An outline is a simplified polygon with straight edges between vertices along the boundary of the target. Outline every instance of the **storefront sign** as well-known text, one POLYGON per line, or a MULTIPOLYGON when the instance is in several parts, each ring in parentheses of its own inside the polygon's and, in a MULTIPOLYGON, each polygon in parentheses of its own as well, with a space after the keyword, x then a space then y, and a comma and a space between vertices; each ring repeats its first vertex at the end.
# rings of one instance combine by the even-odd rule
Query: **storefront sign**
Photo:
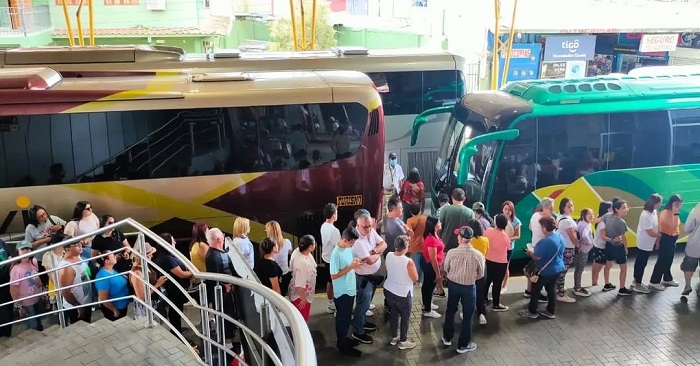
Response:
POLYGON ((578 61, 592 60, 595 53, 596 36, 592 35, 579 35, 577 36, 547 36, 546 41, 543 61, 569 61, 580 60, 578 61))
POLYGON ((543 62, 542 69, 542 79, 558 79, 566 77, 567 66, 567 62, 563 61, 564 62, 543 62))
POLYGON ((666 52, 675 51, 678 43, 678 34, 646 34, 641 37, 639 52, 666 52))
POLYGON ((500 52, 498 81, 500 86, 508 82, 537 79, 539 74, 540 58, 542 45, 538 43, 533 44, 514 44, 510 54, 511 54, 508 72, 505 82, 503 80, 503 72, 506 61, 505 59, 506 51, 500 52))

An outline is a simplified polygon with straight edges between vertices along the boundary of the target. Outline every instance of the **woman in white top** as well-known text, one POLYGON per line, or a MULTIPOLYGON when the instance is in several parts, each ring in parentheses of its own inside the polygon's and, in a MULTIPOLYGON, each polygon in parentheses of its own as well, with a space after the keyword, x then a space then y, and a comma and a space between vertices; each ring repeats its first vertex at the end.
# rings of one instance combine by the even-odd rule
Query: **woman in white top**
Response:
MULTIPOLYGON (((69 237, 75 237, 96 231, 100 228, 100 220, 93 212, 92 205, 86 201, 80 201, 75 204, 72 219, 65 225, 64 234, 69 237)), ((82 240, 83 244, 81 259, 88 259, 92 257, 92 237, 82 240)))
POLYGON ((295 251, 296 254, 290 263, 291 267, 292 279, 289 288, 290 299, 295 306, 301 313, 304 319, 308 321, 312 302, 314 297, 317 272, 316 269, 317 265, 312 254, 317 246, 314 237, 310 235, 305 235, 300 238, 298 247, 295 251))
POLYGON ((594 287, 598 285, 599 276, 601 269, 605 268, 604 273, 605 286, 602 291, 608 291, 614 289, 614 285, 608 289, 606 285, 610 284, 610 278, 609 280, 611 266, 606 266, 605 242, 602 238, 602 230, 605 229, 605 225, 602 220, 603 216, 612 212, 612 202, 608 201, 600 202, 598 213, 598 217, 593 222, 595 225, 594 248, 592 249, 593 253, 592 278, 592 286, 594 287))
POLYGON ((576 233, 577 224, 571 216, 574 210, 574 204, 572 200, 568 198, 564 198, 560 201, 559 208, 559 217, 557 221, 557 227, 560 234, 564 237, 566 244, 563 256, 565 270, 560 273, 556 283, 557 296, 557 300, 561 302, 570 303, 576 302, 575 298, 568 295, 565 289, 565 280, 568 270, 573 263, 579 246, 579 242, 576 233))
MULTIPOLYGON (((541 200, 531 218, 529 225, 530 232, 532 233, 531 244, 534 248, 537 244, 537 243, 545 237, 541 229, 541 226, 539 220, 544 217, 551 217, 554 209, 554 199, 546 197, 541 200)), ((526 288, 524 295, 527 299, 531 296, 530 292, 532 283, 531 281, 527 281, 526 288)), ((539 294, 539 301, 543 302, 547 302, 547 297, 542 294, 539 294)))
POLYGON ((650 195, 645 203, 644 208, 640 216, 637 232, 637 245, 638 251, 634 266, 634 279, 631 287, 634 292, 647 294, 651 291, 649 287, 642 282, 645 269, 650 255, 654 249, 658 249, 660 234, 659 229, 658 210, 662 203, 662 197, 656 193, 650 195))
MULTIPOLYGON (((250 223, 249 219, 241 217, 237 217, 234 222, 232 231, 233 237, 232 243, 242 256, 244 261, 246 262, 251 272, 254 270, 255 258, 255 251, 252 243, 248 237, 250 230, 250 223)), ((232 255, 232 248, 228 247, 229 256, 234 264, 239 261, 232 255)))
POLYGON ((407 339, 407 334, 411 315, 414 284, 418 281, 418 274, 414 263, 409 256, 406 255, 409 244, 409 236, 402 235, 397 237, 394 243, 395 247, 395 251, 387 254, 386 260, 386 267, 387 277, 383 285, 385 297, 389 308, 391 334, 392 336, 391 345, 398 345, 399 349, 403 350, 415 348, 416 344, 407 339), (396 336, 398 328, 399 317, 401 321, 400 336, 396 336))
POLYGON ((275 240, 278 245, 278 252, 274 255, 273 259, 278 265, 282 271, 282 277, 280 287, 282 296, 286 296, 292 276, 290 269, 290 255, 292 251, 292 246, 291 242, 283 237, 281 227, 277 221, 268 221, 265 226, 267 236, 275 240))

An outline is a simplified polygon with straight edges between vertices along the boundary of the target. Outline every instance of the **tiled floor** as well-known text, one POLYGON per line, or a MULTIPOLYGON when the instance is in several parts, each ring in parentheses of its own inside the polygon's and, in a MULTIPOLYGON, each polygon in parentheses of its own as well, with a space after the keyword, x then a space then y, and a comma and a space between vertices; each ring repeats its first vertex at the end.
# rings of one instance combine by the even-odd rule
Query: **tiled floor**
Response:
MULTIPOLYGON (((325 313, 326 299, 320 296, 315 300, 310 326, 315 342, 319 365, 354 365, 358 364, 382 366, 401 365, 585 365, 700 365, 700 317, 698 313, 698 275, 693 278, 696 285, 687 305, 680 302, 681 288, 669 288, 662 292, 624 297, 618 297, 616 291, 603 293, 599 287, 592 289, 593 295, 574 304, 557 304, 556 320, 529 320, 518 315, 518 310, 524 307, 527 300, 521 295, 526 282, 523 277, 510 280, 508 293, 503 296, 502 302, 512 308, 506 313, 487 313, 488 325, 474 327, 474 340, 479 346, 475 352, 462 355, 456 353, 454 346, 450 348, 443 347, 440 341, 444 319, 421 319, 419 292, 418 287, 408 337, 419 345, 413 350, 401 351, 388 345, 390 337, 387 323, 383 314, 383 297, 379 289, 373 302, 377 305, 376 314, 369 320, 380 325, 379 330, 373 333, 374 343, 357 347, 364 353, 360 358, 351 358, 340 355, 335 348, 334 317, 325 313)), ((673 273, 683 286, 682 275, 678 268, 682 255, 674 260, 673 273)), ((435 299, 442 314, 446 303, 446 299, 435 299)), ((617 285, 619 272, 614 268, 610 278, 617 285)), ((584 274, 584 284, 590 284, 590 267, 584 274)), ((632 280, 633 258, 629 266, 628 282, 632 280)), ((647 269, 647 281, 653 267, 653 261, 647 269)), ((571 284, 573 280, 570 273, 566 284, 571 284)))

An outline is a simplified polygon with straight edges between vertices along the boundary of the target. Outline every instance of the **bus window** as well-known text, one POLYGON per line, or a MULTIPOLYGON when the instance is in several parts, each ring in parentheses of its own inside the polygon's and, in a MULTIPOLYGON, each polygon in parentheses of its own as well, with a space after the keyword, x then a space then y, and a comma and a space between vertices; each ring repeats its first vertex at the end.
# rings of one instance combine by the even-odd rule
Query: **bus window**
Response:
POLYGON ((534 190, 536 186, 537 172, 539 167, 535 159, 537 152, 537 128, 536 119, 527 119, 518 123, 516 126, 520 132, 519 137, 511 141, 505 142, 496 174, 492 194, 490 208, 495 214, 505 200, 509 200, 517 202, 534 190))
POLYGON ((700 163, 700 143, 697 136, 700 136, 700 109, 688 109, 684 110, 675 110, 670 112, 671 119, 673 124, 673 164, 683 164, 700 163))
POLYGON ((464 93, 464 77, 460 71, 452 70, 434 71, 391 72, 377 73, 368 73, 381 94, 385 115, 389 116, 418 114, 425 110, 436 107, 454 104, 464 93))
POLYGON ((205 108, 180 110, 159 110, 11 116, 0 118, 0 125, 7 125, 0 133, 0 178, 0 187, 156 178, 304 169, 311 166, 349 157, 358 152, 368 121, 368 112, 362 105, 353 103, 286 105, 277 106, 205 108))

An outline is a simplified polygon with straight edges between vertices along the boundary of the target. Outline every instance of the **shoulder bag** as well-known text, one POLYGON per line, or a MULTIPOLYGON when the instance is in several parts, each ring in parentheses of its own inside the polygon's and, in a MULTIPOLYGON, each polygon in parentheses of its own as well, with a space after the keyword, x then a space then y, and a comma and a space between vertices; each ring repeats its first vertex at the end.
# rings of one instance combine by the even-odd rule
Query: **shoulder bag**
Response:
POLYGON ((534 260, 530 261, 524 270, 525 274, 532 283, 538 282, 540 275, 541 271, 547 268, 560 252, 560 248, 550 259, 542 268, 538 268, 534 260))

